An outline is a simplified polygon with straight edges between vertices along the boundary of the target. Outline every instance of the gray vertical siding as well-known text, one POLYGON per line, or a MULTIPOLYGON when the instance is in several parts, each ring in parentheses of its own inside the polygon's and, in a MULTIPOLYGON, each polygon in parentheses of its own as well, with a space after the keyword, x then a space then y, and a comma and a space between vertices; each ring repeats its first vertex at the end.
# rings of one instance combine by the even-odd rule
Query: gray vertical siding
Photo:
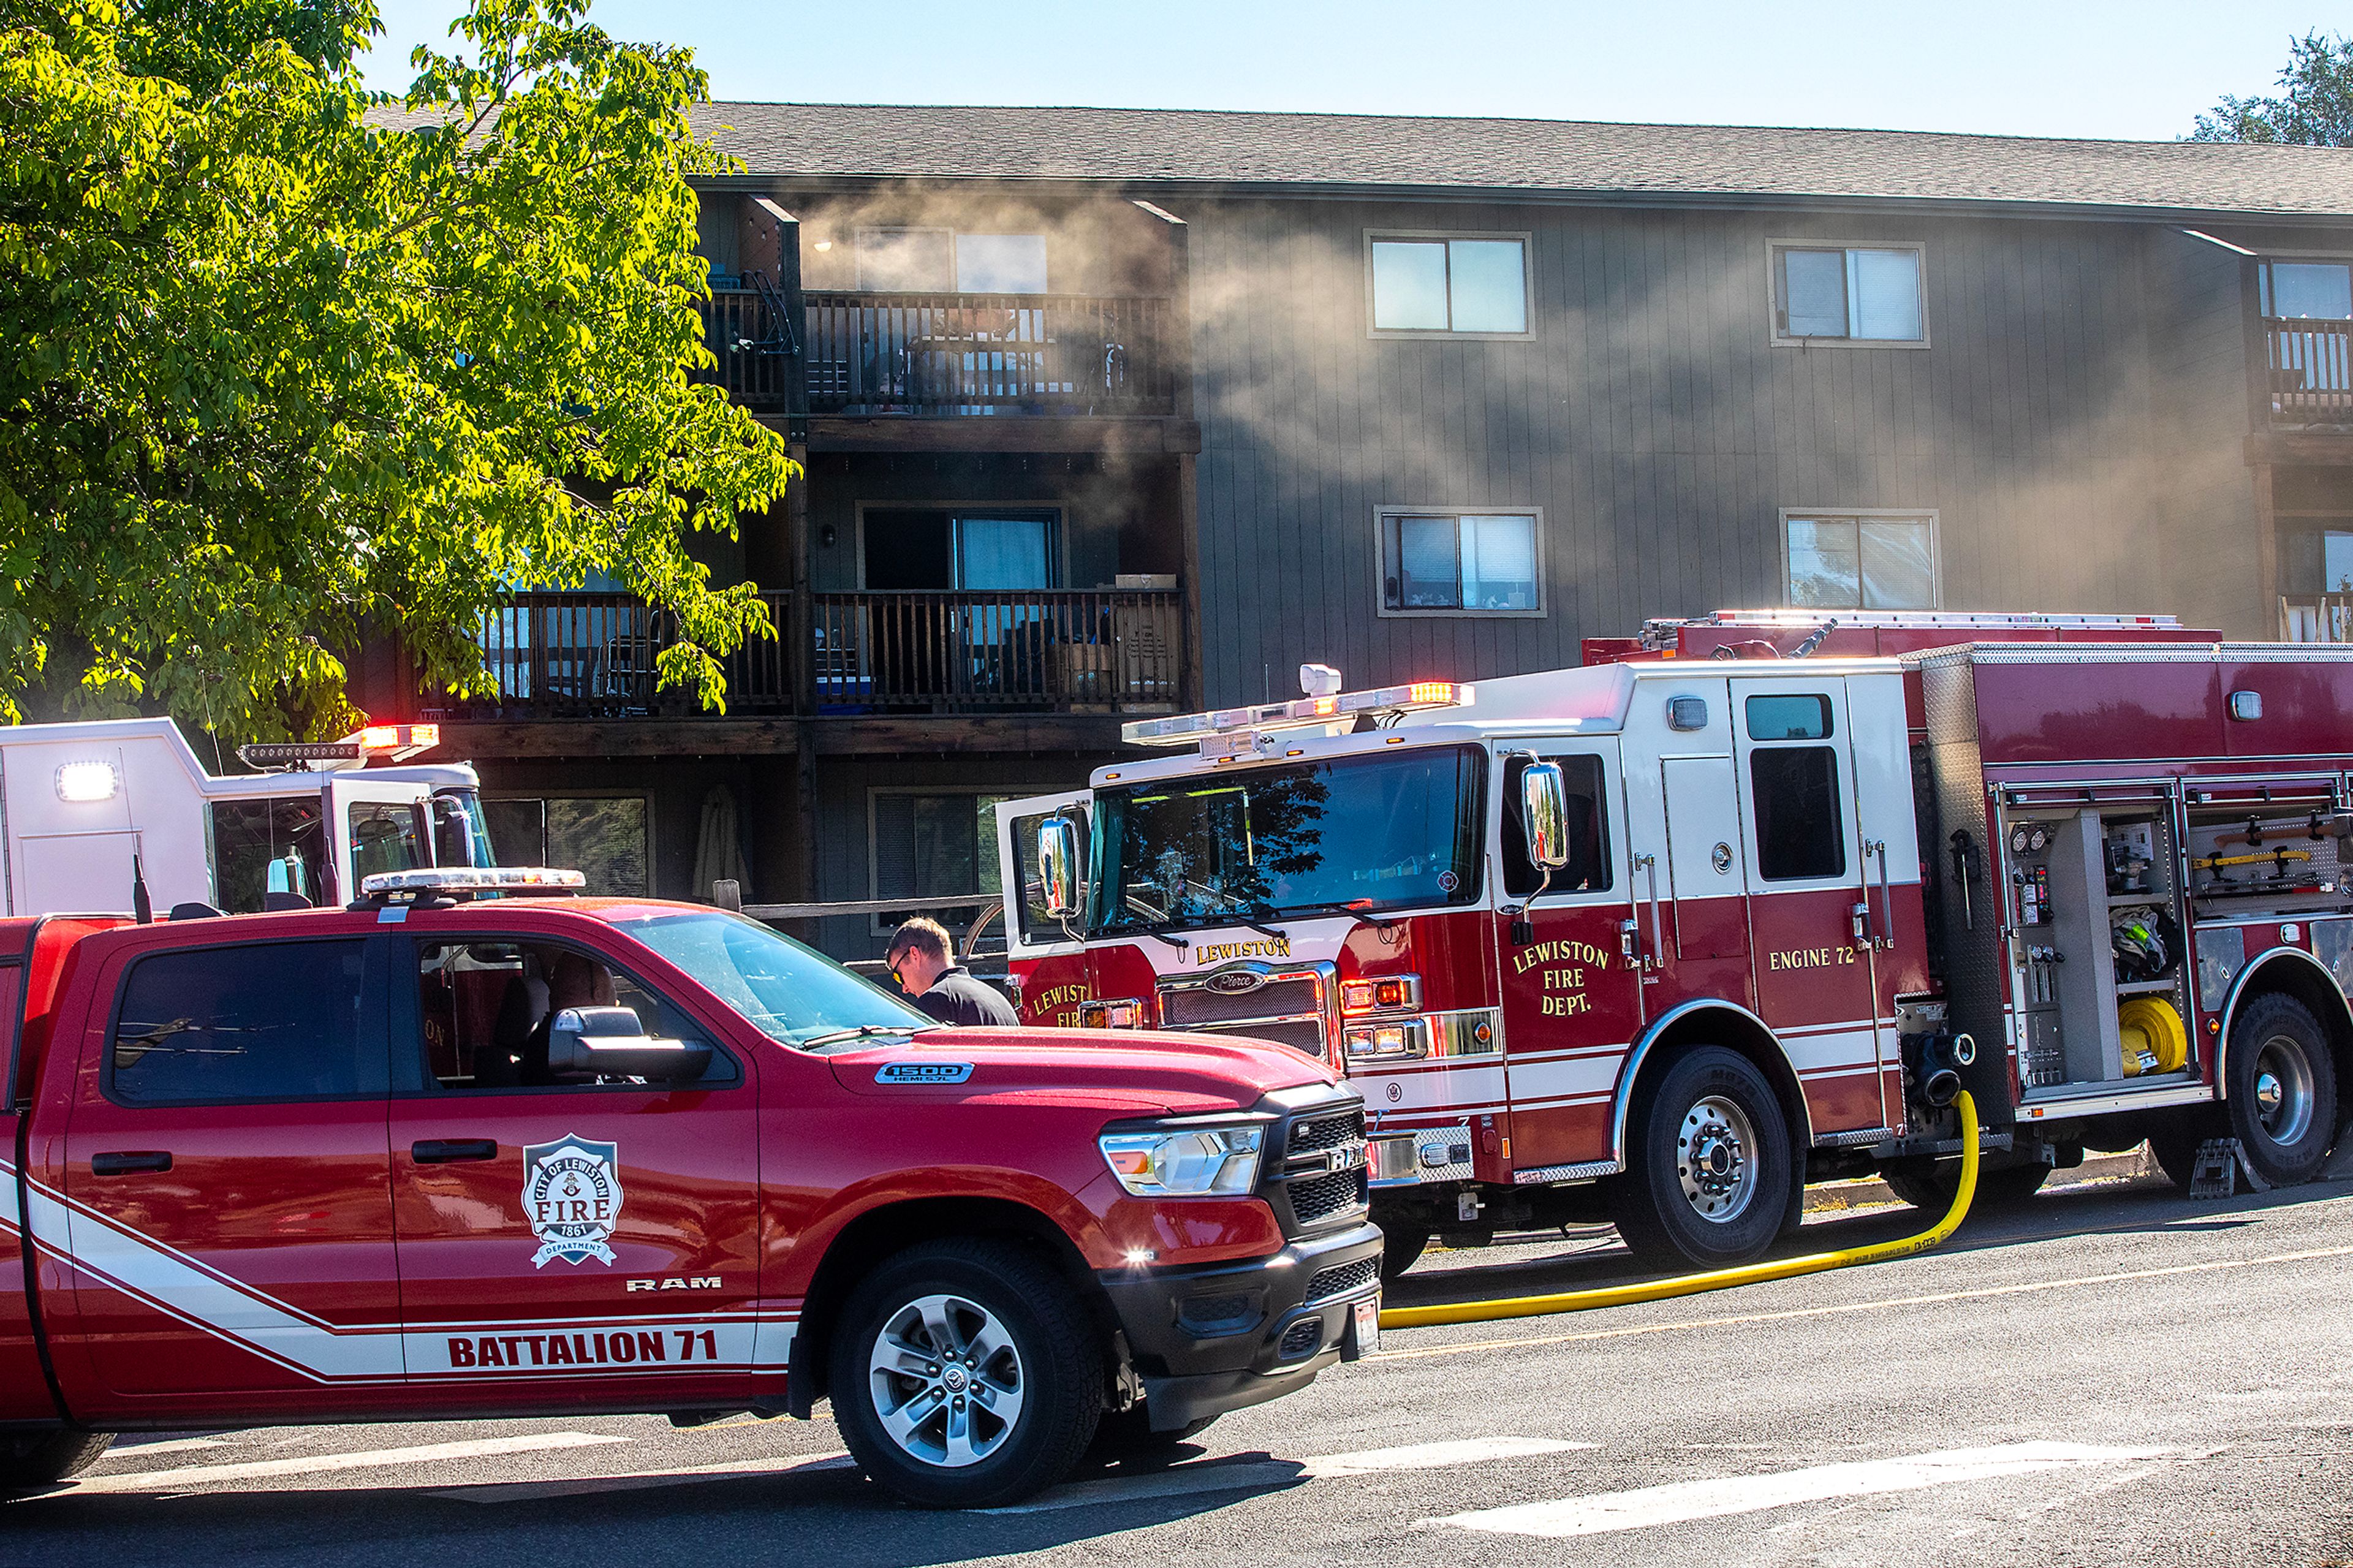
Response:
POLYGON ((1558 206, 1297 201, 1191 204, 1204 589, 1204 654, 1212 702, 1291 693, 1301 660, 1337 662, 1355 685, 1420 676, 1475 677, 1575 662, 1580 637, 1629 634, 1645 617, 1781 600, 1779 508, 1920 508, 1938 511, 1945 602, 1951 608, 2180 611, 2251 634, 2252 595, 2213 581, 2204 543, 2245 519, 2230 510, 2221 459, 2200 466, 2193 498, 2170 482, 2184 442, 2238 464, 2246 426, 2240 354, 2202 314, 2194 342, 2176 333, 2172 310, 2213 310, 2211 271, 2138 225, 1893 216, 1824 216, 1558 206), (1375 507, 1399 504, 1544 509, 1546 617, 1379 618, 1375 507), (1534 333, 1527 341, 1370 340, 1366 331, 1363 235, 1368 227, 1532 231, 1534 333), (1923 242, 1931 348, 1805 349, 1770 345, 1766 246, 1777 237, 1923 242))

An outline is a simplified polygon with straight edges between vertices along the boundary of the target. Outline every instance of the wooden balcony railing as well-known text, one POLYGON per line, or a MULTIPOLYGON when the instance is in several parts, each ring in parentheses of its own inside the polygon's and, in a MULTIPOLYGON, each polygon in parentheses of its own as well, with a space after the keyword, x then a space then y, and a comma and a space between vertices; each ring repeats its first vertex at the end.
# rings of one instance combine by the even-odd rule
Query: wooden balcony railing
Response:
POLYGON ((2267 355, 2272 423, 2290 427, 2353 426, 2353 321, 2266 318, 2263 324, 2267 355))
MULTIPOLYGON (((779 636, 748 644, 726 658, 727 715, 1167 711, 1177 705, 1183 632, 1181 597, 1176 592, 1100 591, 846 593, 814 595, 807 694, 795 695, 789 595, 763 595, 779 636)), ((672 618, 624 594, 534 591, 486 617, 476 637, 499 690, 487 699, 426 698, 423 717, 479 721, 705 717, 689 692, 656 689, 656 658, 676 634, 672 618)))
POLYGON ((1166 299, 1038 295, 808 293, 799 324, 780 321, 776 294, 718 289, 703 309, 707 341, 719 363, 706 374, 747 405, 775 409, 788 405, 797 350, 806 359, 808 411, 817 414, 1134 416, 1173 413, 1176 371, 1170 344, 1170 305, 1166 299))
POLYGON ((1177 704, 1182 633, 1180 597, 1176 593, 1124 591, 957 592, 819 594, 814 599, 815 701, 819 713, 914 711, 962 712, 1017 710, 1103 711, 1171 710, 1177 704))
MULTIPOLYGON (((596 592, 533 592, 515 595, 511 606, 486 616, 475 637, 499 689, 488 699, 427 699, 427 714, 461 720, 598 719, 690 715, 699 711, 691 692, 656 689, 656 658, 676 636, 674 618, 627 595, 596 592)), ((724 660, 729 713, 747 715, 790 712, 794 705, 787 645, 789 595, 762 595, 778 637, 748 642, 724 660)))
POLYGON ((2282 597, 2280 601, 2280 636, 2283 641, 2296 643, 2353 643, 2353 592, 2326 595, 2282 597))

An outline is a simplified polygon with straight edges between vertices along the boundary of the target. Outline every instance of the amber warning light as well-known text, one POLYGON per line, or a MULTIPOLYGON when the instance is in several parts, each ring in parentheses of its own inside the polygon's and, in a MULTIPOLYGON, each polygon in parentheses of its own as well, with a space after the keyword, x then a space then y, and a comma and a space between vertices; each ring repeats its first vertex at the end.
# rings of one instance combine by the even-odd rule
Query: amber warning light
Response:
POLYGON ((1472 685, 1450 681, 1420 681, 1365 690, 1313 695, 1285 701, 1128 722, 1123 726, 1123 739, 1131 745, 1172 746, 1238 732, 1322 724, 1366 713, 1397 713, 1472 705, 1475 694, 1472 685))

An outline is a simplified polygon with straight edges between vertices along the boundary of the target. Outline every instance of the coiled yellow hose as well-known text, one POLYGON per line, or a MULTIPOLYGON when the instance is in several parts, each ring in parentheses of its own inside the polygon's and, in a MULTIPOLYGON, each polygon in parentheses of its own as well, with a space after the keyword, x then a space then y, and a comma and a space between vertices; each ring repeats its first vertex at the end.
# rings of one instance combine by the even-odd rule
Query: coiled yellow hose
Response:
POLYGON ((1791 1278, 1910 1256, 1933 1249, 1948 1238, 1964 1220, 1972 1200, 1979 1169, 1979 1127, 1972 1096, 1962 1090, 1954 1103, 1962 1125, 1960 1177, 1954 1202, 1933 1227, 1909 1238, 1617 1287, 1465 1303, 1390 1308, 1378 1314, 1382 1330, 1484 1321, 1573 1312, 1674 1298, 1791 1278))

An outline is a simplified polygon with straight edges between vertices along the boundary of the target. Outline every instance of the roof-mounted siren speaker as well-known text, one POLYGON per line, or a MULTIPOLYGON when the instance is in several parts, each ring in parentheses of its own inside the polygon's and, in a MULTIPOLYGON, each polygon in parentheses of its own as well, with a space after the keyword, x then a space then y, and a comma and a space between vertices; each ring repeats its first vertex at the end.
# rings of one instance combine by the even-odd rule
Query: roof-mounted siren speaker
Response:
POLYGON ((1335 697, 1343 689, 1343 673, 1334 667, 1319 663, 1303 663, 1299 669, 1300 685, 1303 695, 1313 698, 1335 697))

